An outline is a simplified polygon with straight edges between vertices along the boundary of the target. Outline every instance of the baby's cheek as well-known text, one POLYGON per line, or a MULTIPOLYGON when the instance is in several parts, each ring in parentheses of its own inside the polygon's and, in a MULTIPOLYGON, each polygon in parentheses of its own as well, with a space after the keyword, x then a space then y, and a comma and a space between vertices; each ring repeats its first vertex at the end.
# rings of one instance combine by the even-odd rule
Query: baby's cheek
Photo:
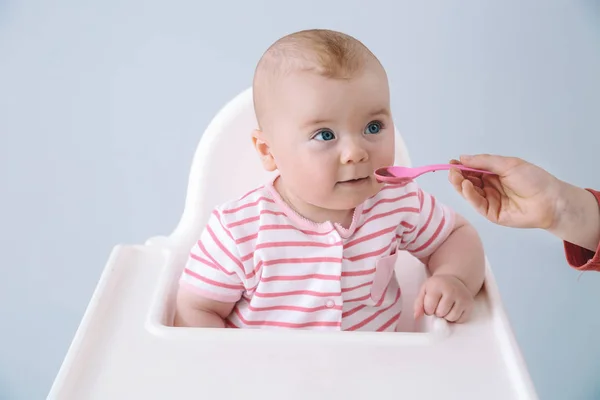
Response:
POLYGON ((315 161, 314 163, 302 164, 292 169, 291 173, 287 175, 286 180, 287 183, 293 185, 298 194, 311 198, 317 198, 330 195, 331 187, 331 176, 323 166, 318 165, 315 161))
POLYGON ((325 174, 318 171, 313 171, 313 173, 304 175, 303 184, 302 189, 308 193, 309 192, 313 194, 313 197, 326 198, 331 196, 331 192, 333 187, 335 183, 335 179, 333 179, 325 174))
POLYGON ((303 165, 301 172, 306 183, 309 184, 320 185, 322 186, 326 184, 330 186, 338 180, 338 165, 339 164, 320 159, 320 157, 314 157, 314 158, 307 160, 303 165))
POLYGON ((380 163, 382 167, 384 167, 394 165, 395 153, 395 149, 393 144, 388 145, 390 146, 386 146, 386 148, 382 154, 381 157, 380 163))

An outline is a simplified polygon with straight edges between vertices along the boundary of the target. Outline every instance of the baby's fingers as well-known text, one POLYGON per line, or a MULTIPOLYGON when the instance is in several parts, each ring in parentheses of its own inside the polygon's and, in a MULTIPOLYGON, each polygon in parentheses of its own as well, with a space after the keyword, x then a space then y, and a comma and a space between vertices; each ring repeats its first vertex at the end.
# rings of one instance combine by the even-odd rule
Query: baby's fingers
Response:
POLYGON ((465 310, 464 309, 459 302, 454 302, 453 306, 445 316, 445 319, 450 322, 455 322, 459 320, 462 316, 465 310))
POLYGON ((442 297, 442 292, 436 287, 430 287, 431 288, 425 290, 424 305, 424 311, 426 315, 434 315, 440 301, 442 297))
POLYGON ((447 321, 451 322, 462 323, 466 321, 469 317, 472 309, 472 304, 465 305, 464 302, 457 301, 452 308, 449 313, 445 317, 447 321))
POLYGON ((437 305, 435 312, 435 315, 440 318, 442 318, 446 317, 451 310, 455 304, 455 303, 454 299, 447 295, 442 295, 441 299, 437 305))
POLYGON ((417 297, 414 304, 414 318, 417 319, 423 316, 424 314, 424 305, 425 289, 425 285, 423 284, 417 297))

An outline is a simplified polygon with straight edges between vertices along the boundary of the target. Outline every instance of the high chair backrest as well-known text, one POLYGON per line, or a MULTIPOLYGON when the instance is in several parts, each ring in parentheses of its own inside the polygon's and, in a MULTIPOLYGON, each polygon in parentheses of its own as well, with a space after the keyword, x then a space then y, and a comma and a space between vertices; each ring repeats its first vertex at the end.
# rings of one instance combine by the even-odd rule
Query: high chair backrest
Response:
MULTIPOLYGON (((253 107, 252 90, 250 87, 238 95, 223 107, 207 127, 200 141, 194 156, 190 173, 184 211, 179 224, 171 236, 174 243, 188 247, 198 238, 213 208, 226 201, 234 199, 268 181, 275 173, 269 173, 263 169, 251 140, 251 132, 258 127, 253 107)), ((410 166, 410 160, 404 141, 396 129, 396 140, 395 165, 410 166)))

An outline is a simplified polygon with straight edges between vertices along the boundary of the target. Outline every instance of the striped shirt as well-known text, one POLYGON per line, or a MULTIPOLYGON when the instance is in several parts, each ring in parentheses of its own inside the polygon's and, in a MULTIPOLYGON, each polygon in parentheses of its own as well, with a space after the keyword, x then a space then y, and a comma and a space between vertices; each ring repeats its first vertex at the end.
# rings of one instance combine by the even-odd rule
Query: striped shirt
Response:
POLYGON ((296 328, 332 330, 394 331, 401 313, 401 291, 394 272, 398 250, 405 250, 420 258, 428 256, 448 237, 454 226, 454 212, 419 188, 415 182, 401 185, 388 185, 355 209, 353 219, 349 229, 330 222, 314 223, 298 215, 282 199, 271 182, 219 207, 214 210, 198 242, 193 248, 180 280, 181 286, 209 299, 236 303, 231 314, 226 319, 226 326, 234 328, 296 328))

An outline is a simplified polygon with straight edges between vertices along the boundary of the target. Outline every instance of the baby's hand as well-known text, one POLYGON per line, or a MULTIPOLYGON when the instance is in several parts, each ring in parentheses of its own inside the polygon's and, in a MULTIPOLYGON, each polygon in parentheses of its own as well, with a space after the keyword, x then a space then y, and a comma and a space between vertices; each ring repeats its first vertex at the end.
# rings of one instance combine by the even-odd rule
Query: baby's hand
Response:
POLYGON ((438 317, 443 318, 450 322, 456 322, 461 323, 466 321, 469 317, 473 307, 474 301, 473 296, 461 280, 454 276, 450 275, 434 275, 428 279, 423 285, 415 302, 414 309, 414 317, 418 318, 424 315, 434 315, 438 317))

